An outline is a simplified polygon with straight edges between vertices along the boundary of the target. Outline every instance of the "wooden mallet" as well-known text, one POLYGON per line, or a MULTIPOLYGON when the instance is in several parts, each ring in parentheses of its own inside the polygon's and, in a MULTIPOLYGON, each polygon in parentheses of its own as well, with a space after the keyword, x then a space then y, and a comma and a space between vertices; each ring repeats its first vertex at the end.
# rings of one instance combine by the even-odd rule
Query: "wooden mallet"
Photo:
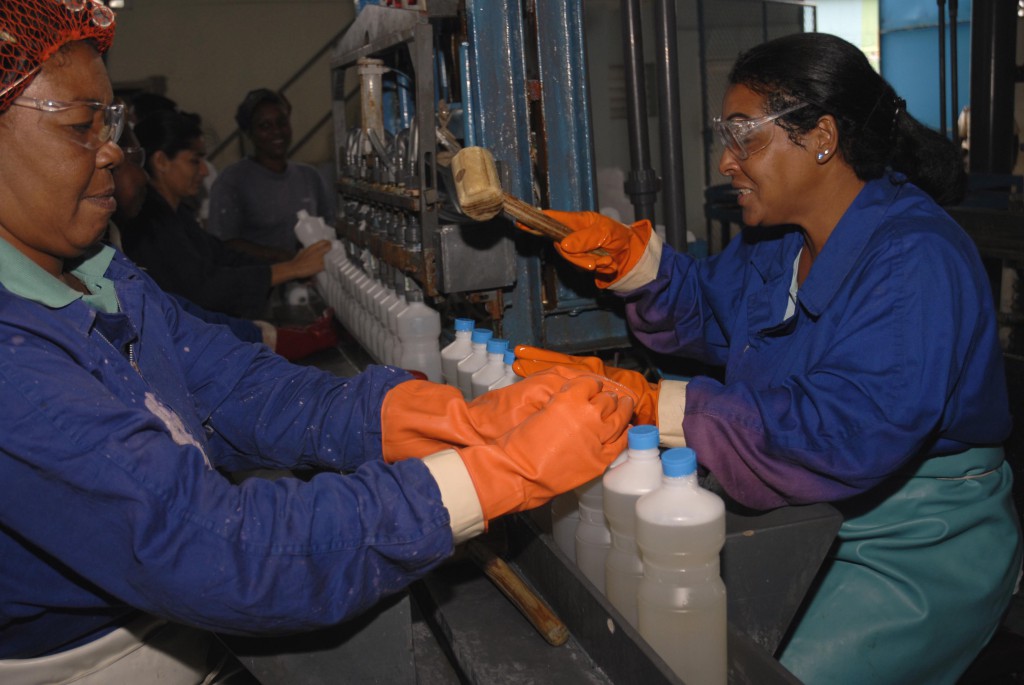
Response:
MULTIPOLYGON (((455 183, 458 200, 464 214, 477 221, 487 221, 503 211, 536 234, 558 241, 572 233, 572 229, 545 214, 535 207, 505 192, 502 188, 493 157, 489 150, 479 147, 464 147, 452 157, 450 167, 455 183)), ((599 248, 590 252, 596 255, 608 255, 605 250, 599 248)))

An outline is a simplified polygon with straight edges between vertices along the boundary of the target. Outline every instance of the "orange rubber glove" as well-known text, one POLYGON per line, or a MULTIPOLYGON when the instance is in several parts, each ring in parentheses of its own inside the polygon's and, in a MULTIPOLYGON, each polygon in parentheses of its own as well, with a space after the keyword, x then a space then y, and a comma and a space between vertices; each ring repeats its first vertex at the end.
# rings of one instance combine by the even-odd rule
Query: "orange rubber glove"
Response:
POLYGON ((584 269, 596 272, 595 283, 599 288, 606 288, 619 281, 635 267, 645 252, 652 233, 650 221, 642 220, 628 227, 597 212, 564 212, 552 210, 544 210, 547 214, 575 231, 554 246, 566 260, 584 269), (598 247, 608 252, 606 256, 590 254, 598 247))
MULTIPOLYGON (((568 368, 553 368, 507 387, 491 391, 468 404, 456 387, 422 381, 408 381, 398 385, 385 395, 381 412, 383 457, 389 463, 409 458, 420 458, 451 447, 464 447, 492 443, 526 419, 546 406, 554 394, 560 392, 569 380, 592 374, 568 368)), ((604 389, 635 401, 636 395, 629 389, 602 378, 604 389)))
POLYGON ((545 407, 527 418, 493 443, 457 449, 473 482, 486 521, 505 514, 534 508, 559 495, 599 476, 626 446, 628 423, 633 410, 633 400, 606 391, 603 380, 593 376, 583 376, 566 382, 563 390, 554 394, 545 407))
POLYGON ((601 359, 593 356, 586 357, 569 355, 530 346, 520 345, 515 348, 516 360, 513 364, 513 370, 519 375, 525 378, 556 368, 564 368, 590 372, 598 375, 607 377, 635 393, 636 397, 633 420, 634 424, 658 425, 658 406, 660 383, 649 383, 641 373, 633 371, 605 365, 601 359))

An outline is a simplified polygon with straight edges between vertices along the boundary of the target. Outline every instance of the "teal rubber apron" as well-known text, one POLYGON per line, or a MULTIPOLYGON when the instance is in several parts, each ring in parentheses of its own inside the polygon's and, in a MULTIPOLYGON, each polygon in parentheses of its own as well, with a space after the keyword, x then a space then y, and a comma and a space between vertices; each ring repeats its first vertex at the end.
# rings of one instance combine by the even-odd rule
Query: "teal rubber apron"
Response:
POLYGON ((1021 568, 1021 525, 1011 497, 1012 475, 1001 448, 975 448, 959 454, 928 459, 906 477, 896 477, 888 488, 839 505, 846 518, 798 625, 782 652, 779 661, 807 685, 928 684, 955 683, 997 629, 1015 588, 1021 568))

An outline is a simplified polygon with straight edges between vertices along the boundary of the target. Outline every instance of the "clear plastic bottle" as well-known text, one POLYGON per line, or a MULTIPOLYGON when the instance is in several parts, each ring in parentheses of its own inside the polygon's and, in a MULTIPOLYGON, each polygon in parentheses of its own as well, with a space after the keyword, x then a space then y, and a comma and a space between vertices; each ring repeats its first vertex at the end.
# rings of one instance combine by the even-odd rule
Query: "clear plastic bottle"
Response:
POLYGON ((441 350, 443 380, 448 385, 457 386, 457 363, 470 355, 472 347, 471 337, 475 324, 473 319, 465 318, 457 318, 454 322, 454 340, 441 350))
POLYGON ((643 569, 636 541, 635 508, 637 499, 660 486, 662 475, 659 447, 659 432, 656 426, 641 425, 628 429, 627 459, 617 467, 606 472, 603 478, 603 510, 611 532, 612 545, 606 558, 605 571, 606 595, 627 622, 637 627, 637 593, 643 569))
POLYGON ((471 377, 473 373, 486 364, 487 360, 486 342, 493 337, 493 333, 490 329, 475 328, 471 336, 471 354, 457 363, 457 380, 458 386, 466 399, 471 399, 472 395, 471 377))
POLYGON ((688 448, 673 448, 662 454, 663 478, 660 486, 637 501, 637 539, 645 568, 638 595, 639 631, 644 638, 681 679, 690 685, 726 685, 728 668, 726 646, 727 636, 726 589, 720 575, 720 554, 725 538, 725 507, 719 496, 700 487, 697 478, 695 452, 688 448))
POLYGON ((503 362, 504 364, 503 375, 495 381, 488 387, 488 391, 497 389, 508 386, 518 381, 522 378, 517 375, 513 369, 513 364, 516 359, 514 349, 509 349, 505 351, 503 362))
POLYGON ((611 534, 606 521, 602 504, 602 478, 598 477, 575 489, 579 504, 579 520, 576 530, 576 562, 579 569, 588 580, 603 594, 605 593, 605 565, 606 557, 611 546, 611 534))
POLYGON ((471 384, 472 398, 477 398, 488 391, 490 384, 502 377, 504 373, 504 356, 509 346, 509 341, 505 339, 492 337, 486 344, 487 358, 486 364, 471 375, 471 384))
POLYGON ((397 318, 398 333, 402 346, 401 358, 398 365, 404 369, 421 371, 432 382, 441 382, 441 363, 439 337, 441 328, 439 312, 424 303, 422 291, 412 287, 407 278, 406 285, 407 289, 406 296, 409 305, 397 318))

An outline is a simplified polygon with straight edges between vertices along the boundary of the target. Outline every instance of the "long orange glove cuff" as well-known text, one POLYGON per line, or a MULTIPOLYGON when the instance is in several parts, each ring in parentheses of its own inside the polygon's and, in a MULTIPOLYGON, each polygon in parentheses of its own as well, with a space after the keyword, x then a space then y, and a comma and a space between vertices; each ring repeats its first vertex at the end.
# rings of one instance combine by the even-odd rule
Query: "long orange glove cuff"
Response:
MULTIPOLYGON (((457 388, 430 382, 413 380, 400 384, 386 394, 382 407, 382 450, 385 461, 390 463, 412 457, 420 458, 450 447, 464 447, 492 443, 548 404, 554 394, 561 391, 568 381, 591 373, 568 368, 551 368, 505 388, 489 392, 467 404, 457 388)), ((630 389, 606 382, 610 389, 633 400, 638 399, 630 389)))
POLYGON ((639 262, 645 251, 652 234, 652 227, 649 221, 643 220, 628 227, 597 212, 562 212, 554 210, 545 210, 546 214, 572 229, 573 233, 556 244, 556 249, 565 259, 582 268, 596 273, 595 284, 600 288, 607 288, 626 276, 639 262), (594 255, 591 251, 602 248, 608 255, 594 255))
POLYGON ((635 393, 636 401, 633 420, 635 424, 658 425, 658 405, 660 384, 648 382, 643 375, 637 372, 606 365, 600 358, 592 356, 574 356, 520 344, 515 350, 517 359, 513 365, 513 369, 517 374, 526 378, 553 368, 564 368, 591 372, 611 379, 635 393))
POLYGON ((598 378, 588 376, 567 381, 563 390, 553 395, 545 408, 535 413, 492 444, 457 449, 473 482, 485 519, 490 520, 507 513, 531 509, 600 475, 626 446, 628 423, 634 407, 631 399, 606 390, 605 384, 598 378))

